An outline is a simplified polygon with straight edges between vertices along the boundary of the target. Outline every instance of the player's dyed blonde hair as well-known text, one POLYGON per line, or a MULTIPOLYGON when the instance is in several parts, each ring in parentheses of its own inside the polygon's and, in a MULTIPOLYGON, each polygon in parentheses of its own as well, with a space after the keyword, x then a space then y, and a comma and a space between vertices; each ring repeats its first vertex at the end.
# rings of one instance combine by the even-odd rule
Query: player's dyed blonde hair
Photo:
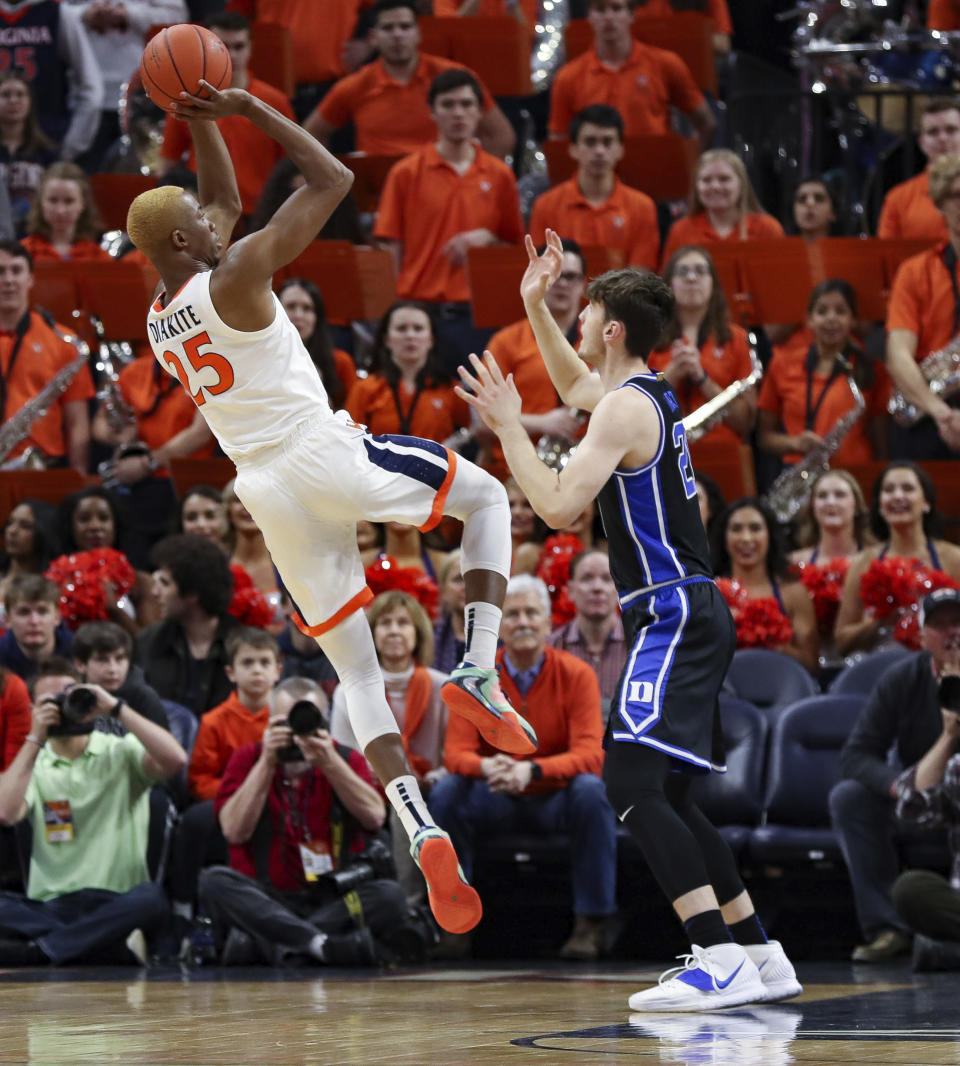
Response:
POLYGON ((170 185, 146 191, 135 198, 128 209, 126 229, 132 243, 148 257, 161 248, 173 229, 181 222, 186 204, 183 199, 184 189, 178 186, 170 185))

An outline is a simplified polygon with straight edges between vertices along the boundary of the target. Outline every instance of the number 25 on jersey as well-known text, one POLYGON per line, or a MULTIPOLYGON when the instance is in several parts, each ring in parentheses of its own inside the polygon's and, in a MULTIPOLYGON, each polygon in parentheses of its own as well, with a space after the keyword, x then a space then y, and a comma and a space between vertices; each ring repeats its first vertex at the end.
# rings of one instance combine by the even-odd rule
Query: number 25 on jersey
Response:
POLYGON ((161 357, 199 408, 206 403, 207 395, 214 396, 221 395, 232 387, 234 380, 233 368, 227 359, 215 352, 201 352, 200 348, 211 343, 208 332, 204 331, 186 339, 182 343, 183 349, 194 375, 197 387, 195 392, 190 382, 190 378, 179 356, 166 349, 161 357), (212 371, 214 375, 205 374, 203 380, 198 379, 203 371, 212 371))

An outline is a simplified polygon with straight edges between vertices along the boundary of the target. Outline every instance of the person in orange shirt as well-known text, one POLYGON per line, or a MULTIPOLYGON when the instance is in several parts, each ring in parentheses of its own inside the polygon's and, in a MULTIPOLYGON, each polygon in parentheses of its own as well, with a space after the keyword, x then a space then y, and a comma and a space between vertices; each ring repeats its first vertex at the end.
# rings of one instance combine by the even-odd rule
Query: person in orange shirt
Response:
MULTIPOLYGON (((33 262, 29 253, 17 240, 0 239, 0 423, 5 423, 46 387, 57 372, 78 359, 77 349, 57 333, 45 316, 29 306, 33 282, 33 262)), ((95 394, 89 366, 82 364, 64 392, 52 401, 45 415, 35 418, 25 437, 1 459, 8 461, 19 456, 29 447, 38 448, 49 465, 69 465, 86 476, 88 466, 90 438, 88 402, 95 394)))
POLYGON ((354 421, 366 426, 373 435, 390 434, 414 435, 449 445, 457 431, 469 427, 471 419, 468 405, 455 395, 438 354, 433 323, 427 309, 411 301, 399 301, 390 308, 380 321, 374 343, 374 370, 370 375, 357 381, 347 396, 346 407, 354 421))
POLYGON ((36 196, 27 215, 27 234, 22 243, 35 262, 50 262, 107 260, 111 256, 97 244, 101 230, 90 184, 85 172, 76 164, 58 161, 45 170, 40 179, 36 196))
POLYGON ((537 245, 544 243, 547 228, 587 246, 598 245, 613 253, 611 267, 643 266, 655 271, 659 261, 659 232, 655 202, 644 193, 623 185, 614 172, 624 153, 622 116, 615 109, 604 104, 595 104, 578 113, 571 123, 569 153, 577 163, 577 175, 540 195, 534 203, 529 227, 532 238, 537 245))
MULTIPOLYGON (((689 246, 677 250, 669 261, 663 275, 675 298, 674 313, 657 348, 649 355, 648 364, 651 371, 662 371, 676 393, 684 417, 696 410, 731 384, 748 376, 752 369, 749 338, 742 328, 729 322, 728 306, 712 258, 704 248, 689 246)), ((743 441, 753 427, 756 409, 756 393, 752 388, 728 405, 721 421, 700 438, 701 442, 743 441)))
POLYGON ((857 314, 856 293, 847 281, 830 278, 813 288, 808 303, 808 323, 814 340, 808 351, 776 348, 760 391, 757 442, 762 450, 781 457, 786 464, 798 463, 810 452, 822 446, 825 436, 855 408, 855 401, 845 372, 839 361, 842 357, 852 368, 851 376, 862 394, 865 405, 862 415, 853 423, 830 458, 830 463, 838 468, 866 463, 886 456, 888 380, 884 367, 874 363, 851 337, 857 314))
POLYGON ((727 0, 702 0, 698 3, 687 2, 675 5, 669 0, 643 0, 637 8, 634 17, 635 21, 646 18, 666 18, 680 11, 700 11, 713 19, 714 26, 713 43, 715 53, 724 54, 730 51, 733 28, 727 0))
POLYGON ((511 169, 474 143, 483 94, 475 78, 463 69, 451 69, 436 76, 427 95, 438 134, 437 141, 401 160, 390 170, 383 190, 374 234, 381 244, 391 250, 397 270, 397 295, 434 306, 441 324, 442 335, 454 351, 457 362, 483 347, 490 334, 475 330, 470 319, 470 291, 466 265, 468 249, 500 243, 519 243, 523 235, 516 183, 511 169))
POLYGON ((954 31, 960 30, 960 3, 956 0, 929 0, 926 25, 929 30, 954 31))
POLYGON ((433 0, 433 15, 440 17, 470 17, 475 16, 484 17, 508 15, 532 29, 537 20, 538 7, 537 0, 433 0))
POLYGON ((590 50, 562 66, 555 75, 551 90, 551 103, 548 130, 552 137, 564 137, 575 114, 592 104, 604 103, 616 108, 623 117, 627 136, 643 134, 665 134, 670 132, 670 108, 674 107, 686 114, 693 126, 701 146, 704 150, 712 141, 716 124, 710 109, 682 59, 674 53, 643 44, 632 37, 631 28, 637 0, 589 0, 587 16, 594 33, 594 45, 590 50))
POLYGON ((741 159, 730 149, 713 149, 703 153, 698 160, 692 179, 687 216, 676 221, 671 228, 663 252, 664 261, 668 260, 679 247, 690 245, 704 245, 723 240, 741 241, 784 236, 783 228, 777 220, 763 211, 741 159))
MULTIPOLYGON (((235 168, 243 214, 248 216, 253 212, 262 188, 283 153, 277 142, 263 134, 247 119, 237 114, 218 121, 217 125, 225 141, 235 168)), ((248 70, 251 51, 251 36, 249 20, 239 13, 223 12, 209 20, 207 25, 224 43, 230 54, 232 65, 231 87, 244 89, 292 120, 294 116, 289 100, 280 90, 252 76, 248 70)), ((196 159, 190 132, 185 122, 168 115, 164 127, 164 137, 156 173, 161 177, 184 159, 190 170, 196 171, 196 159)))
POLYGON ((284 309, 296 328, 321 378, 332 408, 338 410, 344 407, 346 396, 357 380, 356 367, 352 357, 346 352, 333 347, 328 328, 324 300, 317 286, 306 278, 289 278, 278 288, 277 295, 284 309))
MULTIPOLYGON (((326 145, 333 132, 349 123, 353 124, 356 151, 369 155, 406 155, 431 142, 437 133, 427 103, 427 93, 434 76, 449 68, 466 69, 451 60, 419 52, 420 32, 412 0, 377 0, 372 12, 373 24, 369 37, 380 58, 337 82, 303 124, 305 129, 326 145)), ((513 151, 516 138, 514 129, 481 82, 483 94, 482 116, 477 129, 477 136, 485 150, 501 158, 513 151)))
POLYGON ((960 104, 955 98, 932 99, 923 109, 920 118, 919 146, 928 162, 927 170, 891 188, 885 196, 878 223, 877 236, 883 238, 925 238, 933 242, 946 241, 947 231, 942 215, 930 197, 929 168, 938 158, 960 152, 960 104))
POLYGON ((908 402, 919 410, 920 418, 913 426, 892 425, 890 455, 895 458, 922 459, 956 458, 960 450, 960 411, 932 390, 918 365, 930 355, 951 345, 960 332, 960 275, 957 268, 960 251, 960 154, 943 156, 930 167, 929 174, 931 199, 944 218, 949 236, 948 241, 903 261, 895 275, 888 303, 886 327, 887 331, 886 365, 894 384, 908 402))
MULTIPOLYGON (((504 376, 511 373, 522 400, 521 422, 533 440, 545 434, 571 442, 585 431, 585 423, 569 408, 561 404, 536 342, 531 325, 526 317, 500 330, 491 337, 488 347, 504 376)), ((586 262, 577 241, 563 238, 563 260, 560 274, 545 296, 546 305, 569 342, 575 346, 578 335, 579 318, 586 282, 586 262)), ((506 480, 509 472, 498 440, 495 435, 481 464, 501 481, 506 480)), ((478 434, 485 443, 486 437, 478 434)))

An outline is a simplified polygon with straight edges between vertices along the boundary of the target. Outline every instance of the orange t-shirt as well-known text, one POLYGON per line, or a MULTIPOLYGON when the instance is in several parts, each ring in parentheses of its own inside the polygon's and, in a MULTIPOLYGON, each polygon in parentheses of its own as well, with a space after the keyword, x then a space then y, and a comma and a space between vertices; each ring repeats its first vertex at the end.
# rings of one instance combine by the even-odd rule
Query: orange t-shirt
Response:
MULTIPOLYGON (((512 15, 507 5, 507 0, 480 0, 475 16, 480 17, 512 15)), ((457 15, 462 4, 462 0, 433 0, 433 15, 439 17, 452 17, 457 15)), ((520 7, 527 25, 532 28, 537 21, 538 7, 538 0, 520 0, 520 7)))
MULTIPOLYGON (((119 372, 118 386, 125 402, 131 406, 136 414, 139 438, 153 450, 163 446, 178 433, 193 424, 197 409, 187 391, 180 387, 178 381, 166 373, 151 352, 139 356, 119 372)), ((191 458, 211 458, 215 451, 215 443, 212 439, 209 444, 192 454, 191 458)))
POLYGON ((774 217, 764 213, 751 212, 746 215, 746 235, 742 239, 740 235, 740 227, 736 226, 730 233, 722 237, 714 230, 705 211, 676 220, 670 229, 663 251, 662 261, 665 265, 677 249, 689 245, 707 245, 723 241, 750 240, 783 237, 784 233, 782 226, 774 217))
MULTIPOLYGON (((217 126, 223 137, 233 163, 244 214, 250 214, 256 205, 265 183, 275 165, 285 155, 278 142, 261 131, 247 118, 237 115, 232 115, 227 118, 218 120, 217 126)), ((178 162, 186 156, 186 165, 192 170, 197 170, 192 140, 187 124, 168 114, 164 128, 164 137, 161 154, 166 161, 178 162)), ((280 90, 251 76, 246 90, 291 120, 295 119, 289 100, 280 90)))
MULTIPOLYGON (((449 59, 421 53, 418 65, 409 81, 402 83, 390 77, 380 59, 343 78, 332 87, 319 106, 320 116, 334 128, 340 128, 350 122, 354 124, 356 150, 369 155, 406 155, 435 140, 436 130, 427 101, 429 87, 437 74, 448 69, 467 69, 449 59)), ((484 115, 496 105, 482 83, 484 115)))
MULTIPOLYGON (((929 354, 944 347, 955 335, 954 323, 955 311, 953 288, 943 257, 944 245, 939 246, 906 259, 900 266, 894 278, 888 302, 886 326, 888 332, 897 329, 909 330, 917 336, 916 362, 920 362, 929 354)), ((956 272, 960 285, 960 271, 956 272)))
MULTIPOLYGON (((774 347, 774 354, 763 379, 758 400, 758 408, 778 416, 786 434, 800 434, 806 426, 807 404, 807 349, 774 347)), ((875 458, 866 430, 869 418, 884 416, 890 392, 889 378, 882 364, 874 364, 874 386, 864 391, 865 413, 855 422, 832 457, 831 464, 836 467, 867 463, 875 458)), ((825 436, 841 418, 854 408, 854 402, 845 377, 839 374, 830 384, 829 390, 817 412, 812 428, 819 436, 825 436)), ((830 377, 815 372, 810 397, 811 403, 815 408, 830 377)), ((802 457, 798 452, 782 456, 786 463, 797 463, 802 457)))
POLYGON ((551 228, 563 237, 575 240, 582 246, 596 245, 606 248, 620 261, 611 264, 619 268, 628 265, 644 266, 656 271, 659 259, 659 233, 656 205, 648 195, 616 180, 610 197, 600 205, 591 204, 582 193, 575 176, 544 192, 534 202, 529 229, 536 246, 545 242, 545 228, 551 228))
POLYGON ((188 784, 191 794, 199 800, 213 799, 216 795, 224 772, 232 754, 243 745, 259 743, 268 723, 270 712, 269 705, 252 711, 242 704, 234 690, 227 700, 209 710, 201 716, 199 726, 188 769, 188 784))
POLYGON ((355 421, 366 426, 371 434, 400 434, 417 436, 441 443, 458 429, 470 426, 470 412, 468 404, 457 396, 450 385, 437 385, 424 388, 411 409, 416 394, 400 383, 397 397, 386 380, 377 374, 372 374, 364 379, 358 379, 347 396, 346 409, 355 421), (409 424, 404 427, 397 405, 397 399, 409 424))
MULTIPOLYGON (((709 0, 706 14, 713 19, 716 32, 728 34, 733 34, 733 29, 727 0, 709 0)), ((647 0, 635 9, 634 19, 653 18, 667 18, 677 13, 677 9, 673 7, 669 0, 647 0)))
POLYGON ((615 70, 601 62, 594 47, 561 67, 555 76, 551 91, 551 104, 548 128, 552 134, 567 135, 572 118, 587 105, 602 103, 615 107, 624 119, 625 136, 670 133, 670 106, 688 114, 704 104, 704 97, 682 59, 674 53, 634 41, 630 56, 615 70))
POLYGON ((79 240, 72 245, 68 256, 63 256, 56 250, 47 238, 39 235, 30 235, 22 239, 21 243, 30 254, 34 262, 63 262, 104 261, 113 259, 109 253, 93 240, 79 240))
MULTIPOLYGON (((12 373, 10 367, 16 336, 15 331, 0 330, 0 369, 7 382, 7 398, 1 421, 8 420, 48 384, 57 371, 76 360, 78 354, 73 345, 58 336, 36 311, 30 311, 29 324, 18 350, 12 373)), ((16 457, 29 446, 37 446, 48 457, 64 457, 67 451, 62 418, 63 405, 76 401, 85 401, 94 397, 95 393, 89 367, 82 364, 67 389, 53 402, 45 415, 35 420, 28 436, 13 449, 8 458, 16 457)))
POLYGON ((350 391, 357 380, 356 366, 352 357, 345 351, 335 348, 332 353, 336 372, 345 389, 345 397, 350 391))
MULTIPOLYGON (((702 368, 717 385, 724 388, 748 376, 753 368, 749 354, 749 342, 745 329, 731 323, 731 339, 720 348, 712 338, 708 338, 700 349, 700 357, 702 368)), ((701 390, 684 383, 677 389, 677 397, 680 403, 681 414, 684 418, 707 402, 701 390)), ((741 438, 731 427, 721 422, 701 437, 698 443, 728 441, 740 442, 741 438)), ((650 370, 659 372, 665 370, 672 360, 670 347, 653 350, 647 361, 650 370)))
POLYGON ((342 48, 354 33, 360 8, 368 6, 369 0, 340 0, 324 4, 322 10, 318 10, 318 0, 229 0, 228 10, 238 11, 257 21, 276 23, 290 28, 293 50, 295 83, 324 82, 343 75, 342 48))
POLYGON ((26 736, 30 733, 32 724, 31 700, 25 682, 17 675, 8 669, 3 671, 0 680, 0 771, 7 769, 18 753, 26 736))
POLYGON ((399 161, 389 172, 384 186, 374 232, 377 238, 403 242, 402 267, 397 282, 397 294, 402 298, 436 302, 462 302, 470 299, 469 282, 465 265, 454 266, 441 252, 446 242, 459 233, 483 227, 491 231, 504 243, 519 243, 524 233, 515 179, 508 165, 476 146, 475 160, 462 176, 439 155, 435 145, 429 145, 399 161))
POLYGON ((894 187, 887 193, 883 203, 878 223, 877 236, 881 238, 928 238, 933 242, 942 242, 948 240, 948 231, 942 215, 929 196, 929 171, 924 172, 894 187))
POLYGON ((960 30, 960 2, 956 0, 929 0, 929 5, 927 11, 927 28, 933 30, 953 31, 960 30))

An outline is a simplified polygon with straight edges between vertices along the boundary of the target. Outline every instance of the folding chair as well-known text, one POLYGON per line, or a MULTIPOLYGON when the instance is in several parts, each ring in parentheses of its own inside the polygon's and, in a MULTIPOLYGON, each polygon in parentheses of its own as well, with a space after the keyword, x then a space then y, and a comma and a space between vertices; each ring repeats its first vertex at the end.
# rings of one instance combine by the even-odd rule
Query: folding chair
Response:
POLYGON ((182 500, 192 487, 199 484, 207 484, 221 490, 237 473, 232 461, 222 457, 214 458, 173 458, 169 462, 170 475, 178 498, 182 500))
MULTIPOLYGON (((656 135, 627 136, 624 142, 624 155, 617 169, 618 177, 627 185, 644 192, 656 200, 682 199, 687 195, 698 151, 695 140, 674 134, 656 135)), ((548 139, 543 146, 551 184, 556 184, 573 176, 576 171, 576 164, 569 154, 569 141, 565 139, 548 139)))
POLYGON ((77 272, 74 262, 39 262, 34 265, 34 283, 31 298, 33 304, 49 312, 60 325, 69 328, 74 327, 73 312, 81 305, 77 282, 77 272))
POLYGON ((826 278, 841 278, 849 282, 855 290, 858 300, 858 318, 870 320, 882 320, 886 317, 887 285, 884 259, 876 239, 840 238, 827 238, 819 242, 819 249, 826 278))
POLYGON ((330 323, 337 325, 349 325, 352 321, 379 318, 396 298, 391 257, 386 250, 358 249, 348 241, 320 241, 314 242, 279 274, 277 280, 300 276, 308 278, 316 284, 323 294, 330 323))
POLYGON ((377 211, 380 197, 387 175, 396 162, 402 157, 398 156, 350 154, 339 157, 341 162, 353 172, 355 178, 352 191, 358 210, 362 212, 372 213, 377 211))
POLYGON ((88 485, 99 484, 101 480, 94 476, 85 477, 72 468, 57 468, 44 470, 0 470, 0 499, 6 499, 9 510, 28 498, 43 500, 52 504, 58 504, 65 496, 88 485))
POLYGON ((468 18, 424 16, 418 20, 422 51, 451 59, 473 70, 493 96, 523 96, 531 93, 530 70, 530 52, 531 44, 529 32, 510 16, 481 16, 468 18))
POLYGON ((109 342, 127 342, 131 344, 148 341, 146 322, 147 312, 160 277, 153 267, 130 260, 121 259, 102 262, 84 263, 78 274, 77 281, 82 309, 97 320, 103 331, 103 337, 109 342))
POLYGON ((752 324, 804 321, 811 284, 809 259, 805 242, 799 236, 739 242, 736 249, 741 263, 741 275, 752 313, 752 324))

